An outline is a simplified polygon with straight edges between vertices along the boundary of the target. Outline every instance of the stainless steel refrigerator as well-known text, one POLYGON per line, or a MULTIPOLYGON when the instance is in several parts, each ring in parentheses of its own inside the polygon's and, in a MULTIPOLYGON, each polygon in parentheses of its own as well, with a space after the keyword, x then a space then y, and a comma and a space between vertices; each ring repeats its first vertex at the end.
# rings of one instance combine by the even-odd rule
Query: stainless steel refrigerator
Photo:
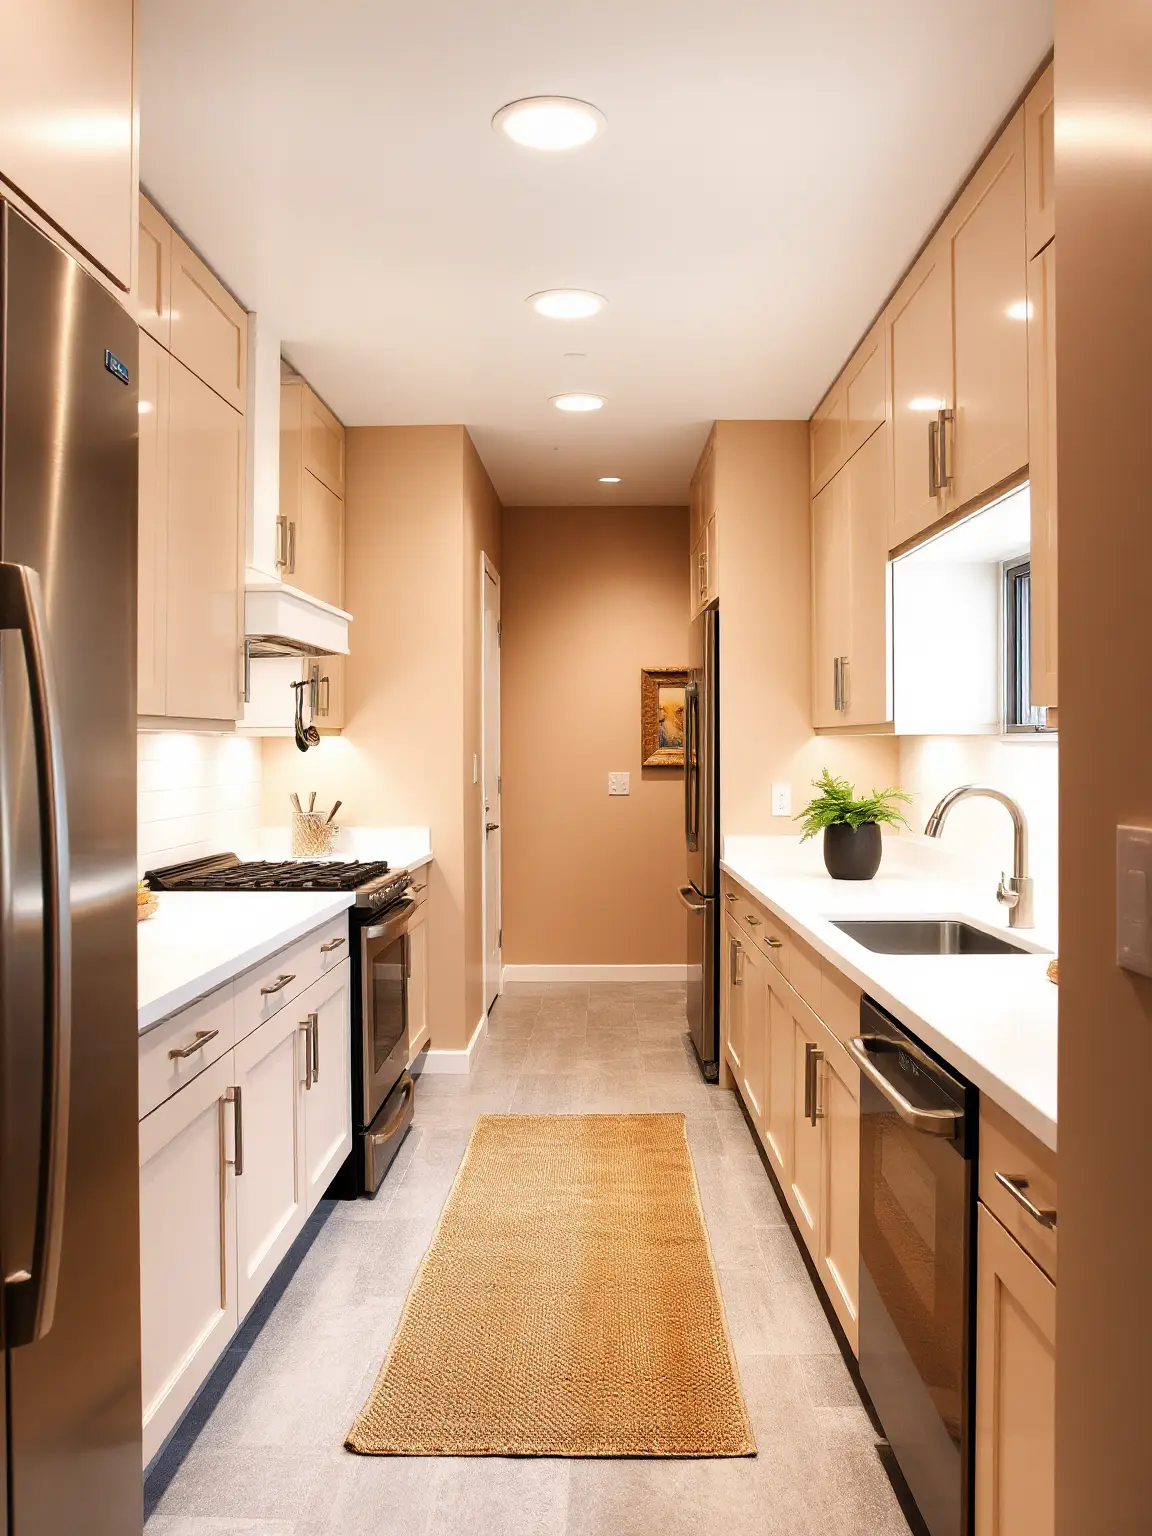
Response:
POLYGON ((62 250, 0 199, 0 1249, 3 1392, 0 1396, 0 1530, 7 1536, 129 1536, 142 1530, 135 915, 137 448, 137 326, 123 307, 62 250))
POLYGON ((690 628, 689 663, 685 715, 685 832, 687 859, 687 884, 679 888, 680 899, 687 911, 687 1009, 691 1037, 705 1078, 715 1081, 719 1066, 719 998, 718 993, 719 909, 719 611, 715 604, 696 618, 690 628))

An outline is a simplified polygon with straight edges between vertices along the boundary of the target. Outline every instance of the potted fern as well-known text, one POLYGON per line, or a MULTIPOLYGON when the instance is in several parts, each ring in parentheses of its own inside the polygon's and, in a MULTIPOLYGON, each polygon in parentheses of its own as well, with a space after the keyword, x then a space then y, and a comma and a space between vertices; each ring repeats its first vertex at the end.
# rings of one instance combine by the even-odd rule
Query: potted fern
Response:
POLYGON ((870 797, 856 799, 855 786, 824 769, 812 786, 818 793, 796 819, 803 822, 802 842, 823 831, 823 855, 827 870, 833 879, 864 880, 874 877, 881 862, 881 824, 908 824, 896 801, 910 803, 911 796, 898 787, 892 786, 880 791, 874 789, 870 797))

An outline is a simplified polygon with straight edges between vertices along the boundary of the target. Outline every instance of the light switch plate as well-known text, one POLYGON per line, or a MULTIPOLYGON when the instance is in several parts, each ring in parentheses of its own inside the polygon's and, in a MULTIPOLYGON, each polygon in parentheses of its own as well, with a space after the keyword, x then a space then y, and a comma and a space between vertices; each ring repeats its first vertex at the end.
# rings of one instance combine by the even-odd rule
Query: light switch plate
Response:
POLYGON ((771 808, 773 816, 791 816, 791 787, 789 782, 773 782, 771 788, 771 808))
POLYGON ((1118 826, 1117 831, 1117 962, 1122 968, 1146 976, 1152 976, 1152 928, 1150 924, 1150 898, 1152 894, 1152 828, 1118 826))
POLYGON ((630 772, 610 772, 608 776, 608 792, 610 796, 626 796, 630 794, 630 772))

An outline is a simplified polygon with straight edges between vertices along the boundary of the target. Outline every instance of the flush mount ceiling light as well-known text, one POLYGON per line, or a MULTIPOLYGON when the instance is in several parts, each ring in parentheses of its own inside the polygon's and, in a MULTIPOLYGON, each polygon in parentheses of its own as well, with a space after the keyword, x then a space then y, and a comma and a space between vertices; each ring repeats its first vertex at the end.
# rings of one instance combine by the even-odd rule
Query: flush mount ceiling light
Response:
POLYGON ((570 149, 586 144, 607 126, 605 117, 597 108, 578 99, 554 96, 536 96, 513 101, 501 108, 492 118, 492 127, 522 146, 547 151, 570 149))
POLYGON ((566 393, 551 397, 551 403, 559 410, 569 412, 593 412, 601 409, 605 403, 604 397, 587 393, 566 393))
POLYGON ((605 476, 599 478, 599 483, 604 484, 617 484, 621 483, 621 477, 617 476, 605 476))
POLYGON ((598 313, 607 302, 603 296, 590 291, 574 289, 554 289, 540 292, 529 296, 526 302, 544 317, 568 320, 587 318, 598 313))

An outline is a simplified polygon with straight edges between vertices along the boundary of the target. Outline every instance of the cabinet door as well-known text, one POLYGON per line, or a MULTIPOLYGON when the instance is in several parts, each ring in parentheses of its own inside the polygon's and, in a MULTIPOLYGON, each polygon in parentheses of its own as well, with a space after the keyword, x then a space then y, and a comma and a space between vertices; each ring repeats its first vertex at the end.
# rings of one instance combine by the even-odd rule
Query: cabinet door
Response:
POLYGON ((817 493, 830 481, 843 463, 847 438, 846 423, 846 400, 843 376, 834 385, 811 418, 809 431, 812 493, 817 493))
POLYGON ((768 1092, 769 991, 766 973, 770 963, 750 947, 745 951, 742 981, 743 1007, 743 1049, 740 1080, 742 1097, 755 1126, 762 1135, 768 1092))
POLYGON ((171 363, 169 457, 166 713, 171 716, 234 721, 239 707, 242 634, 242 568, 244 489, 244 418, 174 357, 171 363))
POLYGON ((858 1352, 859 1265, 859 1072, 847 1055, 833 1040, 825 1039, 821 1091, 822 1160, 819 1261, 820 1275, 854 1352, 858 1352))
POLYGON ((302 448, 304 469, 314 476, 336 496, 343 499, 345 478, 345 434, 343 426, 311 389, 305 388, 302 393, 302 448))
POLYGON ((703 530, 692 548, 690 558, 690 613, 693 618, 705 607, 706 596, 705 565, 706 557, 706 530, 703 530))
POLYGON ((126 291, 132 287, 132 263, 137 221, 137 129, 135 103, 135 6, 132 0, 37 0, 33 3, 10 3, 3 7, 3 45, 0 49, 0 175, 41 211, 126 291))
POLYGON ((306 1202, 309 1213, 317 1204, 350 1151, 352 1142, 350 1064, 351 1018, 351 966, 347 959, 308 988, 291 1006, 300 1022, 311 1026, 311 1072, 304 1086, 304 1150, 306 1162, 306 1202))
POLYGON ((311 714, 312 723, 321 731, 338 731, 343 728, 345 716, 344 692, 346 656, 333 654, 308 663, 309 671, 311 714))
POLYGON ((154 1455, 222 1353, 237 1326, 234 1200, 234 1177, 226 1159, 231 1145, 231 1109, 224 1097, 233 1079, 233 1057, 230 1051, 146 1117, 139 1126, 143 1448, 144 1464, 154 1455))
POLYGON ((1023 114, 1021 110, 989 153, 959 199, 946 225, 952 260, 955 373, 954 421, 950 441, 954 467, 949 493, 952 505, 964 506, 1021 469, 1028 463, 1027 409, 1028 405, 1024 143, 1023 114))
POLYGON ((978 1205, 976 1384, 976 1457, 975 1536, 1051 1536, 1054 1531, 1054 1424, 1056 1288, 984 1206, 978 1205))
MULTIPOLYGON (((843 707, 839 720, 849 726, 874 726, 891 721, 890 578, 887 550, 892 497, 887 434, 877 430, 853 456, 837 479, 847 481, 847 541, 841 560, 843 599, 848 610, 850 632, 844 647, 846 661, 842 670, 843 707)), ((831 687, 831 666, 825 661, 825 686, 831 687)))
POLYGON ((139 341, 138 628, 138 713, 145 715, 162 715, 166 712, 168 524, 169 480, 170 356, 149 334, 141 333, 139 341))
POLYGON ((1028 422, 1031 535, 1030 572, 1031 621, 1031 701, 1035 706, 1058 706, 1057 667, 1057 494, 1056 421, 1055 288, 1056 245, 1053 240, 1029 264, 1028 284, 1029 402, 1028 422))
POLYGON ((342 605, 344 582, 344 506, 342 501, 310 472, 302 474, 299 520, 295 533, 294 559, 287 578, 290 584, 323 601, 338 607, 342 605))
POLYGON ((242 1156, 236 1178, 237 1256, 237 1298, 240 1319, 244 1317, 303 1226, 306 1216, 304 1073, 307 1029, 298 999, 246 1036, 235 1048, 235 1082, 241 1096, 237 1119, 242 1135, 242 1156))
POLYGON ((800 1000, 794 997, 790 1000, 794 1042, 792 1068, 794 1132, 791 1182, 788 1187, 789 1201, 801 1232, 813 1257, 818 1259, 823 1132, 821 1122, 824 1111, 821 1102, 824 1054, 821 1048, 820 1026, 800 1000))
POLYGON ((725 1049, 728 1062, 737 1084, 742 1084, 745 1031, 747 952, 745 944, 731 920, 725 919, 725 993, 728 1003, 726 1020, 725 1049))
POLYGON ((409 960, 408 999, 409 1021, 409 1065, 414 1061, 428 1041, 428 907, 426 902, 419 906, 409 922, 409 960))
POLYGON ((715 600, 718 595, 717 521, 714 515, 708 519, 704 540, 705 571, 704 576, 704 600, 706 604, 715 600))
POLYGON ((769 972, 767 977, 769 1018, 768 1045, 768 1098, 762 1129, 762 1141, 785 1191, 791 1186, 795 1127, 794 1075, 795 1047, 795 1030, 791 1010, 791 991, 783 979, 769 972))
POLYGON ((849 523, 848 480, 846 471, 840 471, 812 501, 813 723, 815 727, 844 725, 839 684, 842 660, 849 650, 849 523))
POLYGON ((1050 64, 1027 97, 1024 107, 1027 253, 1030 260, 1055 236, 1054 67, 1050 64))
POLYGON ((173 231, 172 240, 171 315, 170 343, 172 354, 238 412, 246 410, 247 318, 241 306, 183 239, 173 231))
POLYGON ((949 509, 945 491, 935 487, 934 454, 940 412, 953 409, 952 307, 950 249, 947 241, 938 236, 922 255, 885 312, 889 335, 891 386, 893 504, 889 536, 890 549, 906 542, 938 520, 949 509))
POLYGON ((163 217, 144 196, 140 196, 139 241, 136 291, 138 324, 167 349, 170 344, 172 228, 163 217))
POLYGON ((884 326, 882 322, 875 326, 848 365, 843 376, 845 435, 845 457, 853 455, 886 420, 887 388, 884 326))

